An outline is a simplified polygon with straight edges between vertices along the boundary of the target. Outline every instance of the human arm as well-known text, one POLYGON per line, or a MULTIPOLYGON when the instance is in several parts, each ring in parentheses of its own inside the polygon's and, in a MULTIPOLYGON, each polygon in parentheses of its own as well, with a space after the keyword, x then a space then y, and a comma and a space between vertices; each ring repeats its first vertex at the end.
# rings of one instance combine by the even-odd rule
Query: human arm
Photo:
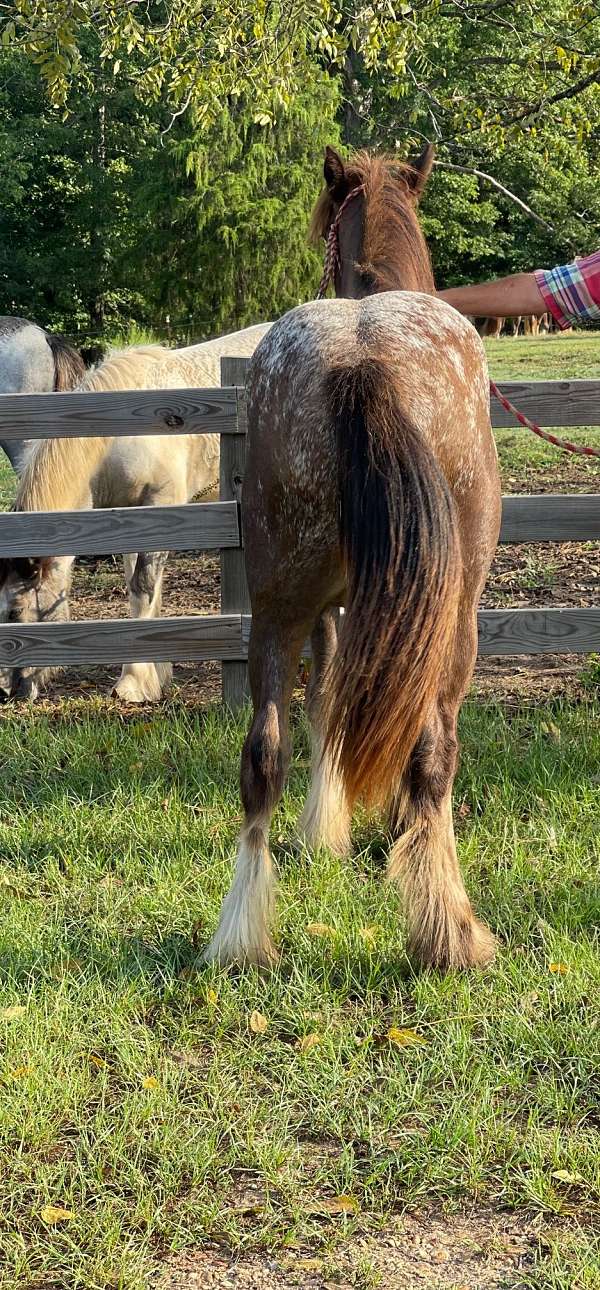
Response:
POLYGON ((438 296, 463 314, 487 317, 508 317, 522 315, 545 313, 548 307, 538 286, 535 273, 520 273, 490 282, 454 288, 438 292, 438 296))

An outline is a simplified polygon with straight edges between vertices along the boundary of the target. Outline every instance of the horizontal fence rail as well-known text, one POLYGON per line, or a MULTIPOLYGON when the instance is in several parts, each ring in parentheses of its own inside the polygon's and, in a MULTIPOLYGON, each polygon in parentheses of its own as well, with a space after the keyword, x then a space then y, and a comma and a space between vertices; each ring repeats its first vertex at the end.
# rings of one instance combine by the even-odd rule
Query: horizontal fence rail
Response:
MULTIPOLYGON (((237 434, 245 432, 245 393, 242 385, 205 389, 181 389, 5 395, 0 396, 0 437, 9 440, 28 438, 123 436, 201 433, 237 434)), ((600 426, 600 382, 585 380, 566 381, 500 382, 499 389, 523 413, 545 427, 600 426)), ((493 427, 523 429, 495 398, 491 399, 491 419, 493 427)), ((246 370, 249 360, 240 358, 237 363, 246 370)))
MULTIPOLYGON (((530 419, 547 428, 555 427, 600 426, 600 382, 587 380, 568 381, 498 382, 498 387, 507 399, 530 419)), ((493 428, 520 427, 513 415, 505 410, 496 398, 491 398, 491 419, 493 428)))
POLYGON ((235 434, 244 432, 245 422, 240 425, 239 404, 244 398, 243 388, 214 388, 205 389, 151 389, 111 392, 107 391, 0 395, 0 439, 8 440, 118 436, 122 437, 173 434, 235 434))
MULTIPOLYGON (((234 500, 162 507, 133 507, 109 508, 86 511, 0 513, 0 556, 89 555, 119 554, 155 550, 187 551, 191 550, 240 549, 241 541, 238 502, 234 500)), ((505 495, 503 502, 500 542, 506 544, 533 542, 570 542, 600 540, 600 495, 505 495)))
MULTIPOLYGON (((220 661, 243 662, 247 659, 251 615, 229 614, 171 617, 155 620, 120 619, 57 623, 0 624, 0 667, 56 667, 155 661, 220 661)), ((589 653, 600 648, 600 608, 553 608, 547 609, 483 610, 478 615, 479 653, 483 655, 526 655, 552 653, 589 653)), ((307 640, 302 653, 310 658, 310 644, 307 640)))
POLYGON ((160 507, 147 506, 98 509, 89 511, 49 512, 14 512, 0 513, 0 556, 93 555, 130 553, 144 551, 238 548, 241 543, 238 503, 221 501, 160 507))
POLYGON ((600 495, 539 494, 506 496, 502 500, 502 520, 499 542, 506 544, 547 541, 560 542, 600 540, 600 495))
POLYGON ((238 613, 144 619, 99 620, 61 623, 0 624, 0 667, 40 666, 59 667, 91 663, 98 664, 163 661, 238 660, 245 657, 242 628, 242 616, 238 613))
MULTIPOLYGON (((59 666, 157 661, 222 661, 225 697, 234 707, 245 696, 245 673, 251 620, 243 563, 239 505, 246 447, 245 359, 222 360, 223 388, 132 391, 0 396, 0 439, 185 434, 209 433, 227 436, 221 444, 221 501, 166 507, 120 507, 86 511, 15 513, 0 514, 0 556, 96 555, 165 550, 221 550, 221 613, 150 620, 125 619, 56 623, 0 624, 0 667, 59 666)), ((591 652, 600 649, 600 608, 529 608, 479 611, 479 654, 502 655, 591 652)), ((600 495, 562 495, 504 496, 500 541, 504 543, 600 541, 600 495)), ((500 389, 521 411, 545 427, 600 426, 600 381, 503 382, 500 389)), ((493 427, 523 429, 494 399, 491 414, 493 427)))

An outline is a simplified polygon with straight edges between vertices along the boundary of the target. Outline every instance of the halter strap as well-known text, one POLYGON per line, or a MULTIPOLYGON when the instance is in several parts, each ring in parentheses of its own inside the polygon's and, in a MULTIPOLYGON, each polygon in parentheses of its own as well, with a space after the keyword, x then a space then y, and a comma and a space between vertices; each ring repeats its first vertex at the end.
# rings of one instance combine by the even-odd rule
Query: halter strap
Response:
POLYGON ((346 208, 352 199, 358 195, 365 192, 365 185, 361 184, 350 191, 340 206, 335 218, 331 223, 327 237, 323 271, 316 298, 323 299, 330 284, 334 279, 336 270, 340 265, 339 236, 339 229, 341 218, 346 208))

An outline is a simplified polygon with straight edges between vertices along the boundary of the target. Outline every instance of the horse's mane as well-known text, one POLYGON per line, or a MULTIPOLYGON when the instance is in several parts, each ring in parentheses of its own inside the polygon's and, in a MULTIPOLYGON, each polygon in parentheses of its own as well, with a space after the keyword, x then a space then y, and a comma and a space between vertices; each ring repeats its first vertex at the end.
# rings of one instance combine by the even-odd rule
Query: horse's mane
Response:
POLYGON ((115 391, 129 389, 146 388, 147 376, 157 365, 169 358, 173 351, 159 345, 147 345, 129 349, 113 351, 95 367, 89 370, 77 387, 78 392, 91 391, 115 391))
MULTIPOLYGON (((365 209, 361 268, 374 276, 377 291, 398 288, 398 268, 402 268, 403 277, 422 283, 422 290, 433 290, 434 284, 429 252, 417 218, 413 182, 418 179, 418 171, 407 162, 401 162, 393 157, 382 155, 376 156, 361 150, 344 162, 344 172, 349 192, 360 185, 365 187, 365 209)), ((318 199, 311 218, 310 237, 314 244, 326 237, 335 214, 336 204, 329 190, 325 187, 318 199)))
MULTIPOLYGON (((18 510, 58 510, 78 505, 73 502, 74 484, 87 485, 96 467, 104 457, 109 439, 101 437, 82 439, 50 439, 34 441, 29 449, 19 483, 15 505, 18 510)), ((164 347, 158 345, 113 352, 96 367, 88 371, 74 392, 107 391, 152 388, 157 368, 163 366, 173 352, 164 347)))

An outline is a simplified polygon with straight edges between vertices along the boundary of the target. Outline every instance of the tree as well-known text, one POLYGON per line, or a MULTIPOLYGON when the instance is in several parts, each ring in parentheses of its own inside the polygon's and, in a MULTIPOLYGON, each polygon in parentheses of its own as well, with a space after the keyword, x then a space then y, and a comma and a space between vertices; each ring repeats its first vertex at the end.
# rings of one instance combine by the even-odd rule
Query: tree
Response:
POLYGON ((68 125, 48 103, 40 76, 23 55, 5 50, 0 56, 0 176, 3 198, 0 208, 0 311, 28 315, 41 323, 74 331, 100 331, 106 318, 125 312, 134 315, 140 303, 133 284, 121 288, 119 266, 126 258, 135 237, 128 211, 137 185, 136 158, 153 131, 148 111, 136 101, 130 89, 108 96, 103 85, 99 63, 92 78, 93 56, 89 54, 86 86, 73 82, 68 125))
POLYGON ((70 79, 85 69, 85 41, 94 32, 108 76, 132 75, 131 58, 135 59, 135 91, 146 100, 162 97, 177 112, 188 106, 201 121, 215 120, 232 98, 252 103, 257 121, 271 120, 287 107, 304 85, 307 65, 317 56, 337 74, 358 58, 368 73, 384 79, 400 101, 413 91, 414 126, 426 121, 426 131, 449 143, 468 130, 483 130, 496 138, 517 128, 527 128, 542 111, 555 122, 573 112, 583 130, 589 125, 589 90, 596 92, 600 78, 599 17, 596 0, 397 0, 293 0, 286 6, 266 0, 231 0, 225 5, 202 0, 23 0, 0 0, 0 29, 4 42, 18 44, 39 64, 54 104, 66 103, 70 79))
POLYGON ((339 131, 335 120, 338 98, 336 84, 313 66, 310 80, 284 117, 272 127, 255 124, 253 108, 238 101, 223 112, 210 130, 198 128, 189 117, 181 117, 154 156, 151 175, 138 193, 137 208, 147 211, 146 231, 139 241, 134 263, 147 259, 152 265, 155 308, 175 320, 193 319, 192 331, 196 335, 220 332, 272 317, 314 295, 320 274, 320 259, 307 242, 308 219, 319 186, 321 158, 326 144, 337 140, 339 131))
POLYGON ((194 340, 275 315, 313 294, 320 263, 306 236, 310 212, 319 184, 320 156, 326 143, 337 139, 337 86, 313 63, 301 94, 277 124, 257 125, 253 106, 234 101, 211 127, 202 126, 189 111, 174 120, 166 103, 141 103, 132 90, 128 68, 120 90, 107 87, 97 41, 87 40, 85 70, 70 83, 67 120, 48 103, 40 75, 23 54, 7 50, 0 54, 0 180, 4 197, 0 212, 0 312, 18 313, 74 334, 114 332, 133 322, 179 341, 194 340))

